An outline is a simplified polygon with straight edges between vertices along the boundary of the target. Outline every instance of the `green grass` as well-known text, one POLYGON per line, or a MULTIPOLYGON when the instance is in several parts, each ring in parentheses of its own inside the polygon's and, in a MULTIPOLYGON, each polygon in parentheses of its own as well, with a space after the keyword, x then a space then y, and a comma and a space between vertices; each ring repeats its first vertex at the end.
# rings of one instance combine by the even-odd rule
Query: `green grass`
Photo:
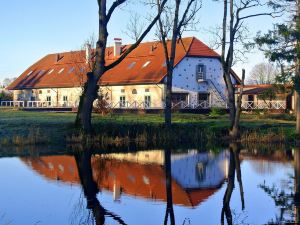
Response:
MULTIPOLYGON (((77 133, 73 126, 76 115, 75 113, 47 112, 30 112, 15 110, 8 110, 0 109, 0 139, 5 141, 17 137, 29 138, 30 133, 31 135, 37 128, 43 140, 46 139, 48 143, 55 144, 61 144, 66 142, 66 137, 72 133, 77 133)), ((149 133, 156 139, 161 137, 158 133, 162 132, 164 119, 163 114, 128 114, 113 114, 102 116, 97 114, 93 114, 93 124, 97 133, 106 136, 115 136, 122 137, 129 136, 132 138, 140 137, 141 139, 150 138, 149 133)), ((229 125, 228 119, 228 115, 212 116, 196 114, 180 114, 176 113, 173 115, 174 131, 174 140, 178 139, 178 136, 183 139, 187 136, 205 135, 209 139, 214 137, 217 139, 223 136, 229 125)), ((280 132, 289 137, 294 137, 294 131, 295 121, 287 116, 279 116, 249 115, 242 115, 241 122, 241 128, 243 132, 257 132, 261 134, 266 134, 272 132, 280 132)), ((187 141, 191 141, 195 139, 184 139, 187 141)))

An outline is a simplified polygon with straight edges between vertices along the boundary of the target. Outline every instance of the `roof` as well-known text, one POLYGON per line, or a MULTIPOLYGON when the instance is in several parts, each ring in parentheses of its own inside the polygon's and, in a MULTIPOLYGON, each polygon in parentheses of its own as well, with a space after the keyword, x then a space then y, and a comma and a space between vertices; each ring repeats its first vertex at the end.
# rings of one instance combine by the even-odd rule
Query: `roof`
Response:
POLYGON ((255 95, 260 94, 269 89, 271 87, 258 87, 256 88, 250 89, 243 91, 243 94, 246 95, 255 95))
MULTIPOLYGON (((161 165, 152 163, 148 164, 142 164, 135 162, 124 161, 112 158, 103 158, 95 156, 92 159, 92 167, 94 179, 97 183, 99 189, 104 189, 113 192, 115 184, 116 185, 122 188, 122 193, 133 196, 137 196, 142 198, 163 201, 167 201, 167 198, 165 182, 165 174, 164 167, 161 165)), ((74 156, 43 156, 45 157, 34 158, 28 157, 20 158, 23 162, 41 175, 50 180, 58 180, 62 182, 72 183, 76 184, 80 183, 78 170, 74 156)), ((172 178, 172 191, 174 204, 190 207, 194 207, 205 201, 215 193, 220 188, 197 189, 187 190, 181 187, 179 183, 172 178)))
MULTIPOLYGON (((90 70, 89 65, 85 63, 85 51, 74 51, 69 52, 50 54, 41 59, 22 73, 8 88, 12 90, 16 89, 49 88, 78 87, 84 84, 86 78, 85 73, 90 70)), ((134 50, 117 66, 106 72, 100 79, 100 84, 105 85, 145 84, 161 83, 166 74, 165 57, 163 47, 159 41, 142 43, 134 50)), ((177 46, 175 60, 175 66, 186 56, 195 57, 210 57, 217 58, 221 57, 217 53, 202 42, 194 37, 183 38, 177 42, 177 46)), ((106 48, 106 62, 108 66, 117 59, 113 54, 113 46, 106 48)), ((128 45, 122 45, 122 53, 130 46, 128 45)), ((233 72, 233 76, 238 80, 240 79, 233 72)), ((170 49, 170 40, 167 45, 170 49)))

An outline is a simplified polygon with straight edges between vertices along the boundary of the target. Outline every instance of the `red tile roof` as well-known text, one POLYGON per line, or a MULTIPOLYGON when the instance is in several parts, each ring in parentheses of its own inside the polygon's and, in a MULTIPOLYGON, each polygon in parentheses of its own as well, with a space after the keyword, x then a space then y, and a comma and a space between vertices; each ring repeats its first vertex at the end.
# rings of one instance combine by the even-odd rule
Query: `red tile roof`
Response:
MULTIPOLYGON (((97 182, 99 189, 105 189, 113 192, 113 188, 115 184, 122 188, 122 192, 132 196, 137 196, 148 199, 167 201, 165 181, 165 172, 162 166, 158 164, 140 164, 136 162, 122 161, 117 159, 109 158, 104 159, 97 157, 92 157, 92 167, 94 179, 97 182)), ((40 174, 51 180, 57 180, 75 184, 80 182, 77 165, 73 156, 43 156, 45 157, 34 158, 26 157, 20 159, 27 165, 40 174)), ((214 194, 219 188, 205 189, 199 189, 185 190, 172 178, 172 184, 173 202, 176 204, 191 207, 197 206, 214 194)))
MULTIPOLYGON (((86 78, 85 74, 89 70, 89 66, 85 62, 85 51, 77 51, 54 54, 49 54, 31 66, 18 77, 7 89, 19 89, 69 87, 77 87, 83 85, 86 78)), ((161 42, 147 42, 142 43, 123 60, 119 65, 108 71, 101 77, 100 82, 103 85, 141 84, 161 83, 166 74, 166 68, 164 64, 165 61, 163 48, 161 42)), ((218 54, 203 43, 194 37, 184 38, 177 43, 176 55, 175 60, 175 66, 186 56, 210 57, 219 58, 218 54)), ((106 63, 109 64, 117 59, 113 55, 113 47, 106 48, 106 63)), ((129 47, 124 45, 122 51, 129 47)))

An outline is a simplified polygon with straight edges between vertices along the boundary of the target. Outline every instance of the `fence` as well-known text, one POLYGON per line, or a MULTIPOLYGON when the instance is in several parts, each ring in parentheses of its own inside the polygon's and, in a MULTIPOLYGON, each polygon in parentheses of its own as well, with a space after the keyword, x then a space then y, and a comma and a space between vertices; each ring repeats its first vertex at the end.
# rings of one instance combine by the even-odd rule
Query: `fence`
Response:
POLYGON ((256 102, 252 101, 243 101, 241 107, 245 110, 263 109, 278 109, 276 110, 282 109, 286 109, 286 101, 260 101, 256 102))

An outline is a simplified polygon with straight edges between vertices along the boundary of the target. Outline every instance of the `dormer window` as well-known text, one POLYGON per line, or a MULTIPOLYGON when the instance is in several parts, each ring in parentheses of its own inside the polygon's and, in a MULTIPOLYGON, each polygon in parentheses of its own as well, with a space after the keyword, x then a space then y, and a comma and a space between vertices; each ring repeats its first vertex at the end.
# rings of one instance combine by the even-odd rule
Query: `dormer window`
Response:
POLYGON ((196 76, 197 82, 201 82, 205 80, 206 78, 205 70, 205 66, 202 64, 198 64, 196 68, 196 76))
POLYGON ((128 65, 128 69, 131 69, 135 66, 136 62, 132 62, 128 65))
POLYGON ((152 61, 148 61, 144 63, 142 67, 143 68, 147 67, 151 62, 152 61))
POLYGON ((58 73, 61 74, 64 70, 64 68, 60 69, 58 73))
POLYGON ((30 71, 27 75, 28 76, 30 76, 33 72, 34 71, 30 71))
POLYGON ((52 70, 49 70, 48 74, 51 74, 54 70, 55 69, 50 69, 52 70))

